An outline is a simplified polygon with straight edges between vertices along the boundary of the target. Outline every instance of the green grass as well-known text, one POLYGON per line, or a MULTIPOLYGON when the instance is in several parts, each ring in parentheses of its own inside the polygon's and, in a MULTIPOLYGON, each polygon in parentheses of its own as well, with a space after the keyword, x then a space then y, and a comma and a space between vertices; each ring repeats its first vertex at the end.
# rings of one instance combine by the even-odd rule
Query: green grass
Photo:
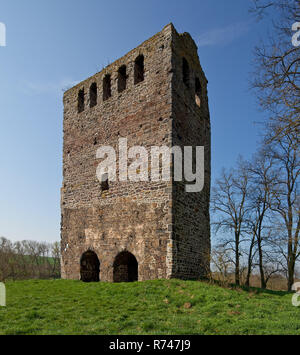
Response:
POLYGON ((278 292, 253 290, 229 289, 197 281, 164 280, 130 283, 115 284, 111 283, 95 283, 87 284, 79 281, 61 280, 31 280, 25 281, 7 282, 7 308, 0 307, 0 334, 137 334, 281 334, 300 334, 300 308, 293 307, 291 303, 291 294, 284 292, 278 292))

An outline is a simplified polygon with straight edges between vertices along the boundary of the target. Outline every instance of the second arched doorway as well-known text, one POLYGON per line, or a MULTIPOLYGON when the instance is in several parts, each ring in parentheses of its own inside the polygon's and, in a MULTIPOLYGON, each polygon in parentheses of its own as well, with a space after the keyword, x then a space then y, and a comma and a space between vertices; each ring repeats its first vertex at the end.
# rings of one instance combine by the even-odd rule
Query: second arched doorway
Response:
POLYGON ((116 282, 131 282, 138 281, 138 263, 134 255, 127 251, 123 251, 116 256, 113 267, 113 281, 116 282))
POLYGON ((100 280, 99 276, 100 270, 100 263, 96 253, 90 250, 89 250, 84 253, 83 254, 80 261, 80 270, 81 280, 85 282, 99 282, 100 280))

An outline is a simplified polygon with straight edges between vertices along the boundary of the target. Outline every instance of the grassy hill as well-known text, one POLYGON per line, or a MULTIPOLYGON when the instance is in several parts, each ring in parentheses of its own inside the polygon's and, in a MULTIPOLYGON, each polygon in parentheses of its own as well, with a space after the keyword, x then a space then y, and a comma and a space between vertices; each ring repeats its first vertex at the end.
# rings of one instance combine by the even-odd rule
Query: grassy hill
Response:
POLYGON ((0 308, 0 334, 300 334, 300 308, 293 307, 291 303, 291 294, 284 292, 264 291, 256 290, 246 291, 239 289, 228 289, 202 282, 173 280, 162 280, 122 284, 102 283, 96 283, 86 284, 79 281, 59 280, 30 280, 30 281, 7 282, 7 308, 0 308))

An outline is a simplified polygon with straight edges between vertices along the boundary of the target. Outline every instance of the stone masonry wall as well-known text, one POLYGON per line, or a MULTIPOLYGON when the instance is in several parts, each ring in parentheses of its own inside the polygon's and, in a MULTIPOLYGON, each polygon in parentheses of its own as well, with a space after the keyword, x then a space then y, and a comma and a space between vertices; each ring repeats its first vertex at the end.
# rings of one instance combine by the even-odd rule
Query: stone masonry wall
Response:
POLYGON ((63 184, 61 194, 62 278, 80 279, 80 258, 85 251, 92 250, 97 254, 100 262, 100 281, 113 281, 113 267, 116 256, 123 251, 128 251, 134 255, 138 263, 138 280, 176 277, 191 278, 203 276, 203 256, 209 249, 209 216, 208 207, 210 176, 210 132, 205 77, 200 67, 194 41, 187 35, 178 35, 172 24, 100 72, 67 91, 64 96, 63 184), (118 148, 118 138, 128 138, 128 148, 137 145, 142 145, 150 151, 151 146, 169 146, 190 143, 194 145, 206 145, 206 182, 205 189, 201 194, 184 193, 184 183, 160 182, 109 182, 109 191, 103 191, 96 175, 96 169, 100 161, 96 157, 96 151, 100 146, 109 145, 118 148), (182 54, 186 57, 192 69, 191 74, 198 73, 203 89, 203 102, 200 108, 195 105, 194 87, 190 86, 190 92, 182 87, 181 64, 182 54), (134 83, 134 61, 141 53, 144 57, 144 80, 137 84, 134 83), (127 79, 126 88, 122 93, 118 93, 118 69, 126 64, 127 79), (103 101, 103 80, 107 74, 111 75, 111 97, 103 101), (91 108, 89 90, 94 82, 97 86, 97 104, 91 108), (84 89, 84 110, 78 114, 78 92, 84 89))
POLYGON ((147 147, 164 144, 169 146, 171 142, 171 28, 170 26, 106 68, 101 72, 79 84, 64 94, 64 140, 63 157, 62 220, 62 277, 80 279, 80 258, 83 252, 89 249, 96 252, 100 261, 100 280, 113 281, 113 262, 118 253, 127 250, 135 256, 139 264, 139 280, 161 278, 167 278, 169 273, 166 258, 168 254, 167 246, 170 239, 171 211, 171 182, 109 182, 109 190, 103 193, 96 175, 96 168, 100 161, 96 159, 96 149, 103 145, 110 145, 117 148, 119 138, 123 137, 128 139, 128 146, 141 145, 147 147), (144 64, 145 68, 144 81, 134 85, 134 61, 140 54, 144 55, 144 64), (127 86, 125 91, 118 93, 117 86, 117 71, 124 64, 127 68, 127 86), (112 96, 103 102, 102 83, 106 73, 112 76, 112 96), (98 89, 97 106, 89 108, 89 88, 96 81, 98 89), (83 89, 85 94, 85 110, 78 114, 77 109, 78 92, 83 89))

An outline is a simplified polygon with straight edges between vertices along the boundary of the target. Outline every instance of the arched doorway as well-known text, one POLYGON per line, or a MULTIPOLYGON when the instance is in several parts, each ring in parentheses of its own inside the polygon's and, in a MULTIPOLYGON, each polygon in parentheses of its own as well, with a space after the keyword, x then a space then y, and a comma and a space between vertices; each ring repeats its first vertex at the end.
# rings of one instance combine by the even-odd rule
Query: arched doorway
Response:
POLYGON ((129 252, 125 251, 120 253, 116 256, 114 263, 114 274, 113 276, 114 282, 131 282, 138 281, 138 263, 134 255, 129 252))
POLYGON ((80 261, 80 270, 81 280, 84 282, 98 282, 100 281, 99 277, 100 269, 100 263, 96 253, 90 250, 89 250, 84 253, 83 254, 80 261))

